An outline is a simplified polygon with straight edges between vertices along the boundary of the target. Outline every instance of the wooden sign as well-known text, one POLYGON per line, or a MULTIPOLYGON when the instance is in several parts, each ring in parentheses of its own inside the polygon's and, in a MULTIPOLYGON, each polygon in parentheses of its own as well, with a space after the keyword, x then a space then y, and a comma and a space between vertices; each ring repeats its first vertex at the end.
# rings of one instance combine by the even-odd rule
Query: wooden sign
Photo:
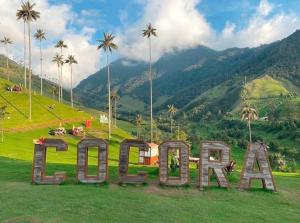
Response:
POLYGON ((241 189, 249 189, 251 186, 251 180, 253 179, 257 179, 262 180, 263 188, 270 190, 276 191, 276 189, 271 169, 268 157, 267 146, 261 142, 257 142, 255 143, 250 145, 247 150, 243 168, 241 175, 239 187, 241 189), (257 163, 258 169, 259 170, 254 170, 255 163, 257 163))
MULTIPOLYGON (((78 144, 77 155, 77 178, 79 182, 86 183, 102 183, 108 179, 108 145, 104 139, 84 139, 78 144), (97 175, 88 175, 88 152, 90 147, 96 147, 98 151, 98 156, 97 175)), ((159 182, 164 185, 175 186, 181 186, 189 183, 189 145, 182 141, 166 141, 159 146, 159 182), (169 164, 169 150, 175 151, 179 151, 178 160, 179 158, 179 176, 169 176, 168 170, 169 164)), ((199 177, 200 190, 210 185, 210 169, 214 172, 217 178, 217 182, 220 187, 229 188, 230 186, 224 170, 228 166, 230 159, 230 149, 225 143, 214 141, 210 141, 202 143, 200 154, 199 177)), ((268 158, 267 146, 260 142, 249 145, 246 154, 243 169, 241 174, 239 188, 242 189, 247 189, 251 187, 251 179, 257 179, 262 180, 263 188, 270 190, 276 191, 275 183, 273 179, 272 172, 268 158), (257 171, 254 167, 257 162, 257 171)), ((68 145, 63 140, 57 139, 43 139, 35 143, 32 173, 32 182, 36 184, 60 184, 64 182, 66 177, 66 172, 57 172, 52 176, 45 176, 46 171, 46 156, 48 148, 54 148, 59 152, 68 150, 68 145)), ((141 151, 149 151, 149 144, 140 140, 125 139, 120 145, 119 158, 119 179, 120 183, 141 184, 146 182, 147 176, 147 172, 137 172, 137 174, 128 174, 129 162, 129 153, 131 147, 137 147, 141 151)))
POLYGON ((35 143, 34 152, 33 167, 32 178, 32 182, 36 184, 60 184, 64 182, 66 177, 66 173, 64 172, 57 172, 52 176, 45 176, 46 168, 46 160, 47 148, 56 148, 56 151, 66 151, 68 150, 68 146, 63 140, 57 139, 46 139, 41 142, 42 143, 36 144, 35 143))
POLYGON ((83 139, 77 146, 77 178, 79 182, 84 183, 101 183, 105 182, 108 178, 108 145, 104 140, 100 139, 83 139), (90 147, 97 147, 98 152, 98 156, 97 175, 94 176, 88 175, 88 152, 90 147))
POLYGON ((185 142, 181 141, 169 141, 162 143, 159 147, 159 177, 160 183, 164 185, 175 186, 179 186, 183 185, 188 184, 189 180, 189 147, 185 142), (168 176, 168 168, 169 164, 168 159, 168 153, 170 149, 175 150, 173 149, 178 149, 179 151, 179 168, 180 176, 178 177, 174 177, 168 176))
POLYGON ((141 140, 137 140, 127 139, 122 142, 120 146, 119 161, 119 177, 120 183, 126 183, 141 184, 146 182, 147 177, 147 173, 141 171, 139 172, 135 175, 129 175, 128 172, 129 154, 131 146, 132 147, 136 147, 140 149, 138 150, 145 150, 145 151, 149 149, 149 147, 147 143, 141 140))
POLYGON ((225 144, 221 142, 211 141, 210 142, 206 142, 202 143, 202 148, 200 154, 200 166, 199 170, 200 174, 199 178, 200 184, 200 189, 203 189, 204 187, 208 187, 210 183, 210 169, 213 170, 217 178, 217 182, 220 187, 229 188, 230 186, 225 174, 225 170, 224 168, 229 164, 230 160, 230 148, 225 144), (216 155, 217 153, 217 158, 211 159, 214 158, 210 155, 213 151, 216 155))

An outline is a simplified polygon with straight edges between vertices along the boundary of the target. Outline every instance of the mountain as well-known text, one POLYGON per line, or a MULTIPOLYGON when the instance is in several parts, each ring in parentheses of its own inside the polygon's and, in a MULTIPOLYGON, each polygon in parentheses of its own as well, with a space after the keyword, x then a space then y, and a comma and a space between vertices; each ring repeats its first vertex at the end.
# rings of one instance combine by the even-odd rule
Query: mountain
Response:
MULTIPOLYGON (((268 93, 272 96, 276 94, 283 96, 290 94, 291 92, 295 95, 299 93, 300 83, 300 31, 298 30, 290 36, 280 41, 264 45, 254 48, 233 48, 221 51, 217 51, 203 46, 199 46, 193 49, 178 51, 165 55, 153 64, 154 79, 153 84, 154 110, 156 114, 166 110, 167 104, 175 104, 179 111, 189 113, 193 110, 205 105, 204 111, 217 112, 225 113, 234 110, 239 104, 241 91, 244 89, 245 79, 247 84, 267 76, 270 78, 260 82, 263 90, 270 79, 273 84, 282 86, 279 90, 276 88, 274 93, 268 93)), ((121 58, 111 64, 112 78, 112 89, 118 92, 120 96, 119 109, 121 116, 128 117, 134 116, 137 112, 144 113, 149 109, 149 86, 147 74, 148 68, 147 63, 121 58)), ((106 67, 84 80, 76 87, 75 92, 80 101, 87 106, 105 109, 107 104, 106 67)), ((254 89, 256 96, 260 97, 265 95, 256 95, 264 91, 254 89)), ((254 84, 251 88, 248 86, 252 93, 254 84)))

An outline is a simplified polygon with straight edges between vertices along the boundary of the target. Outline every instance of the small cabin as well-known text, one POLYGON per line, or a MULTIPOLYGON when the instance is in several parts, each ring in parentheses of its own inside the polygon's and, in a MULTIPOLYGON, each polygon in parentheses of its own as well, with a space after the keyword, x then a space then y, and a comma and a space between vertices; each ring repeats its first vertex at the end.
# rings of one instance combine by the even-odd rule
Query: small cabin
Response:
POLYGON ((140 150, 139 153, 139 165, 156 165, 158 161, 159 153, 158 149, 158 145, 154 143, 148 143, 148 150, 140 150))

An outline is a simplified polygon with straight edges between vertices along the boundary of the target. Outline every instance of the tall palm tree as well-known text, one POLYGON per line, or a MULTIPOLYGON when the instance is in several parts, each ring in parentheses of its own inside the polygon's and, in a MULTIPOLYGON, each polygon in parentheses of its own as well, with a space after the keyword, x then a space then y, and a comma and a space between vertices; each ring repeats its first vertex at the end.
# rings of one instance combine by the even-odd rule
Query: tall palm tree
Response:
POLYGON ((104 33, 104 36, 102 40, 96 40, 100 43, 99 44, 97 48, 98 50, 103 49, 105 53, 106 51, 107 61, 107 70, 108 88, 108 101, 109 107, 108 124, 109 129, 108 133, 108 137, 110 140, 111 136, 111 98, 110 75, 109 56, 109 52, 112 53, 112 51, 117 49, 118 48, 116 44, 113 41, 115 37, 112 34, 104 33))
POLYGON ((172 104, 173 105, 168 105, 168 111, 170 114, 170 123, 171 135, 173 131, 173 117, 177 111, 176 107, 172 104))
POLYGON ((38 29, 35 34, 36 35, 34 35, 37 40, 39 40, 40 44, 40 80, 41 78, 40 94, 43 95, 43 62, 42 45, 42 40, 46 40, 45 36, 45 32, 41 29, 38 29))
POLYGON ((246 120, 248 124, 249 134, 249 141, 251 145, 252 141, 252 138, 251 123, 253 120, 257 120, 258 118, 258 114, 256 110, 250 106, 248 105, 246 105, 242 110, 242 120, 246 120))
POLYGON ((140 139, 141 137, 141 127, 143 120, 141 115, 139 113, 136 117, 135 121, 137 132, 137 139, 140 139))
MULTIPOLYGON (((63 74, 62 67, 63 69, 63 64, 61 64, 60 69, 60 100, 58 101, 63 102, 63 90, 62 85, 63 87, 63 83, 62 76, 63 78, 62 72, 63 74)), ((63 56, 63 50, 64 48, 68 48, 68 47, 64 42, 63 40, 59 40, 55 46, 55 48, 59 48, 60 50, 60 54, 62 58, 63 56)))
POLYGON ((113 104, 114 110, 114 126, 117 127, 117 102, 120 98, 117 93, 118 92, 114 91, 111 93, 111 100, 114 105, 113 104))
POLYGON ((21 4, 21 9, 17 11, 17 20, 22 19, 27 22, 28 32, 29 60, 29 118, 31 121, 32 117, 32 94, 31 96, 32 90, 32 81, 31 74, 32 76, 31 63, 31 34, 30 23, 37 20, 39 17, 40 19, 40 14, 39 12, 34 10, 34 8, 36 4, 34 3, 30 3, 30 1, 21 4))
POLYGON ((16 16, 17 16, 17 20, 18 20, 22 19, 23 21, 23 25, 24 29, 23 33, 24 39, 24 87, 27 88, 27 76, 26 59, 26 53, 27 49, 26 51, 27 46, 26 41, 26 26, 27 20, 26 20, 28 16, 28 13, 25 9, 24 11, 22 6, 21 10, 18 10, 16 16))
POLYGON ((70 92, 71 90, 71 105, 73 109, 73 68, 72 70, 73 66, 71 65, 75 64, 79 64, 78 63, 75 58, 74 56, 70 55, 69 55, 67 59, 66 58, 65 63, 69 64, 70 68, 70 74, 71 84, 70 88, 71 86, 70 92))
POLYGON ((150 142, 152 142, 153 134, 153 102, 152 85, 152 54, 151 50, 152 50, 151 42, 151 38, 152 36, 156 37, 157 36, 156 31, 156 29, 152 27, 151 22, 147 27, 147 28, 143 30, 143 37, 147 37, 149 42, 149 72, 150 90, 150 142))
POLYGON ((8 53, 8 45, 13 43, 10 38, 4 36, 4 37, 0 42, 4 44, 6 49, 6 72, 8 81, 10 80, 9 75, 9 71, 8 73, 9 68, 9 64, 8 53))
POLYGON ((60 87, 60 67, 61 67, 63 63, 63 59, 61 55, 57 54, 53 57, 52 62, 55 63, 56 63, 58 70, 58 89, 59 87, 58 91, 58 95, 59 99, 58 97, 59 103, 61 99, 60 92, 61 94, 60 87))

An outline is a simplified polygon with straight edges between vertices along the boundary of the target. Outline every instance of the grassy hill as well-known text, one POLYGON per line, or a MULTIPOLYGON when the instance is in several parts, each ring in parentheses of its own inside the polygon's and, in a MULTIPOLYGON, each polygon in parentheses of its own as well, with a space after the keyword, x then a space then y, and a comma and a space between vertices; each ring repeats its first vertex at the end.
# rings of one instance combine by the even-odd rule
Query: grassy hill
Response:
POLYGON ((271 77, 267 75, 260 78, 258 78, 246 84, 245 88, 248 96, 250 98, 259 99, 264 98, 275 97, 286 96, 290 93, 289 92, 281 82, 272 78, 273 77, 271 77))
POLYGON ((0 78, 0 105, 7 105, 7 112, 9 113, 4 121, 4 128, 8 131, 16 131, 21 130, 25 127, 31 129, 47 127, 48 126, 59 125, 59 123, 68 123, 74 121, 78 122, 86 120, 91 118, 92 116, 80 110, 70 108, 70 106, 63 104, 58 103, 56 100, 47 97, 43 97, 36 93, 32 93, 32 118, 31 122, 28 118, 29 112, 29 97, 28 93, 25 89, 21 92, 13 92, 7 91, 7 87, 11 86, 14 84, 0 78))

